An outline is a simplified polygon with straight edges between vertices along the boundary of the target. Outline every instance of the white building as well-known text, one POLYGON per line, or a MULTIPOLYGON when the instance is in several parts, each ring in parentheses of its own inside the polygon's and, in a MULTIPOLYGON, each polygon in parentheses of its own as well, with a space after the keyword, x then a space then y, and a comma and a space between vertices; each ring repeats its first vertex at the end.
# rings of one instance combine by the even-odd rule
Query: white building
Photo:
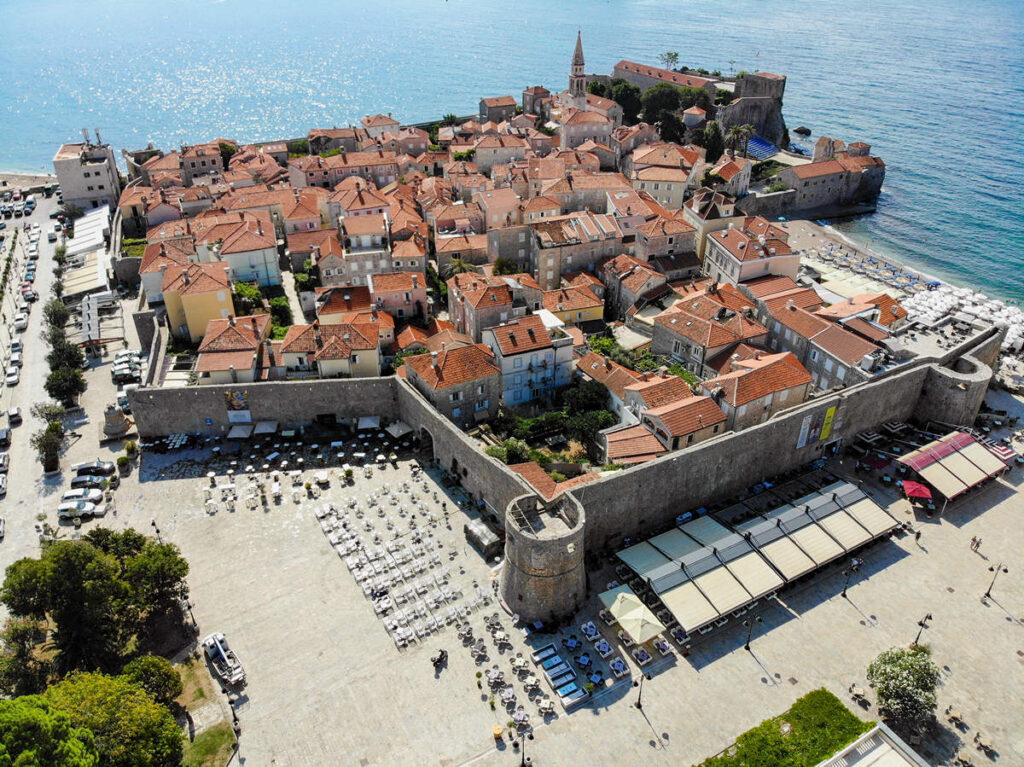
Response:
POLYGON ((114 152, 109 145, 89 142, 86 132, 86 141, 82 143, 63 144, 52 159, 65 204, 84 210, 106 205, 113 209, 117 207, 121 190, 114 152))

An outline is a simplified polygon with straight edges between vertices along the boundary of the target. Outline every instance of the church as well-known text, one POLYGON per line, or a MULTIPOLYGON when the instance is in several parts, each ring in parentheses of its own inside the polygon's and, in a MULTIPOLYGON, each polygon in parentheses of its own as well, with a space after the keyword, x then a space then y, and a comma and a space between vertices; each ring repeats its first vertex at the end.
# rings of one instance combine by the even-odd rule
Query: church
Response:
POLYGON ((579 31, 571 63, 568 89, 552 95, 542 107, 546 108, 548 123, 557 129, 561 138, 561 149, 573 149, 589 141, 608 147, 613 130, 622 124, 622 109, 616 102, 588 93, 582 39, 579 31))

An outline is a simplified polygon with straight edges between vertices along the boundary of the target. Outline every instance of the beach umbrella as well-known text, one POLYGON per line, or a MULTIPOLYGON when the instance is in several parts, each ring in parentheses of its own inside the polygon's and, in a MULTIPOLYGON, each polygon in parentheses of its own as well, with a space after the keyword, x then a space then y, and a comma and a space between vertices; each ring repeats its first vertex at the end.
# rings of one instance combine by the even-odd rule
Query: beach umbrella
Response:
POLYGON ((903 488, 905 494, 907 498, 912 498, 931 499, 932 495, 931 491, 926 485, 912 481, 904 481, 903 488))

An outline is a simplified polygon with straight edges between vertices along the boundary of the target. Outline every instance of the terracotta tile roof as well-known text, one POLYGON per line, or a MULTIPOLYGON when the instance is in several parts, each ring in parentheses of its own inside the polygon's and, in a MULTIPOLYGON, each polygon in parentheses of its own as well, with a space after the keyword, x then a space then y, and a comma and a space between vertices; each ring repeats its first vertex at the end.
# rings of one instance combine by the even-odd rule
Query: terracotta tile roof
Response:
POLYGON ((439 237, 435 238, 435 249, 437 253, 444 253, 465 251, 472 250, 486 250, 488 246, 486 234, 475 234, 471 235, 462 235, 439 237))
POLYGON ((696 149, 672 143, 663 142, 652 144, 643 145, 633 150, 631 157, 634 166, 657 166, 665 168, 691 168, 702 160, 702 154, 696 149))
POLYGON ((661 182, 684 183, 689 179, 690 172, 684 169, 675 167, 651 166, 635 170, 632 175, 635 180, 642 181, 656 181, 661 182))
POLYGON ((425 288, 425 278, 416 272, 403 272, 372 274, 368 276, 369 287, 372 295, 383 293, 410 291, 425 288))
POLYGON ((142 165, 151 173, 161 171, 165 171, 176 172, 180 170, 181 153, 174 151, 161 156, 153 156, 142 165))
POLYGON ((309 325, 294 325, 290 327, 282 343, 282 351, 286 353, 313 353, 315 359, 347 359, 354 351, 378 349, 378 337, 371 333, 372 337, 365 336, 365 329, 351 324, 324 325, 312 324, 309 325), (320 343, 316 343, 316 330, 319 326, 320 343))
POLYGON ((494 376, 500 376, 500 370, 494 362, 494 354, 486 347, 479 343, 447 349, 437 352, 436 360, 431 353, 409 357, 404 360, 407 368, 434 390, 442 389, 494 376))
POLYGON ((544 469, 534 462, 509 465, 509 469, 519 474, 546 500, 550 500, 565 491, 593 481, 599 479, 600 475, 592 471, 561 482, 556 483, 544 469))
POLYGON ((392 252, 392 257, 396 259, 409 258, 407 259, 421 258, 426 255, 426 250, 417 237, 413 237, 406 240, 399 241, 393 245, 392 252))
POLYGON ((220 248, 220 254, 234 254, 276 248, 276 233, 269 214, 264 211, 253 211, 228 234, 223 237, 220 248))
POLYGON ((487 108, 500 107, 516 107, 516 100, 511 96, 502 96, 481 99, 483 103, 487 108))
POLYGON ((704 88, 712 81, 703 78, 656 67, 641 64, 622 59, 615 65, 615 69, 620 69, 674 84, 681 87, 704 88))
POLYGON ((795 306, 811 311, 818 309, 822 305, 822 300, 814 290, 807 288, 797 288, 776 294, 764 300, 769 313, 773 314, 785 307, 792 301, 795 306))
POLYGON ((813 338, 813 342, 829 354, 849 365, 859 365, 865 356, 878 350, 878 346, 838 325, 831 325, 813 338))
POLYGON ((185 265, 169 265, 164 274, 161 293, 176 292, 181 296, 221 291, 231 292, 231 283, 227 275, 229 265, 221 260, 215 262, 193 263, 185 265))
POLYGON ((331 248, 336 244, 340 253, 340 243, 337 239, 337 229, 318 229, 302 232, 298 232, 287 235, 287 248, 292 253, 312 253, 312 246, 320 247, 322 256, 325 255, 325 249, 331 248))
POLYGON ((271 318, 270 314, 261 314, 209 320, 202 340, 198 352, 224 352, 256 349, 265 337, 269 329, 271 318))
POLYGON ((647 380, 639 380, 626 386, 626 392, 633 392, 639 395, 646 408, 658 408, 685 399, 692 397, 693 393, 688 384, 680 376, 670 375, 663 377, 651 377, 647 380))
POLYGON ((503 357, 532 351, 552 346, 551 338, 540 317, 536 315, 529 315, 511 321, 503 325, 487 329, 485 333, 492 334, 503 357))
POLYGON ((367 128, 372 127, 397 126, 401 123, 388 116, 379 113, 372 116, 368 115, 361 120, 361 124, 367 128))
POLYGON ((546 291, 542 295, 542 307, 551 312, 588 310, 598 306, 603 307, 603 302, 587 287, 569 287, 546 291))
POLYGON ((360 210, 390 207, 390 202, 375 190, 366 187, 364 188, 344 188, 333 192, 328 199, 332 202, 337 204, 347 212, 360 210))
POLYGON ((907 317, 907 312, 897 301, 887 294, 883 293, 875 294, 858 294, 846 300, 818 310, 817 314, 826 318, 839 320, 870 312, 878 311, 878 317, 873 321, 880 325, 887 327, 907 317))
POLYGON ((701 386, 704 391, 710 394, 720 387, 724 400, 735 408, 760 399, 770 394, 809 384, 814 380, 811 375, 790 351, 777 354, 764 356, 759 359, 749 359, 735 363, 733 372, 704 381, 701 386))
POLYGON ((528 199, 522 205, 524 212, 533 213, 550 210, 561 211, 561 205, 559 201, 552 197, 542 195, 528 199))
POLYGON ((787 240, 789 235, 788 231, 775 224, 772 223, 762 216, 751 216, 745 218, 742 225, 742 229, 748 234, 752 236, 763 235, 767 237, 765 238, 787 240))
POLYGON ((144 274, 158 271, 164 266, 178 265, 182 266, 188 263, 196 253, 194 241, 190 236, 180 238, 173 238, 148 244, 145 249, 140 262, 139 273, 144 274))
POLYGON ((524 151, 529 149, 529 143, 524 139, 515 136, 486 134, 481 137, 475 144, 475 150, 500 149, 520 149, 524 151))
POLYGON ((739 261, 751 261, 779 256, 791 255, 792 251, 788 243, 780 239, 766 238, 765 244, 761 245, 756 236, 749 235, 738 229, 734 228, 712 232, 709 236, 723 247, 739 261))
POLYGON ((872 323, 860 317, 856 317, 845 322, 844 326, 853 332, 870 340, 877 343, 883 341, 891 335, 888 332, 878 327, 872 323))
POLYGON ((607 450, 607 455, 609 462, 624 464, 632 464, 646 462, 668 451, 649 429, 641 425, 637 425, 606 434, 607 450))
POLYGON ((370 309, 372 302, 369 288, 365 286, 358 286, 345 285, 322 288, 317 291, 318 315, 370 309))
POLYGON ((816 178, 827 175, 840 174, 846 171, 842 164, 838 161, 834 159, 820 162, 814 162, 802 165, 790 166, 792 171, 798 178, 803 180, 812 178, 816 178))
POLYGON ((744 307, 750 307, 746 298, 737 293, 726 293, 721 296, 717 294, 699 294, 686 297, 669 309, 654 318, 655 323, 706 348, 712 348, 750 339, 766 334, 768 329, 743 314, 744 307), (736 308, 729 306, 730 301, 736 308))
POLYGON ((765 298, 786 291, 798 288, 799 286, 793 279, 787 276, 766 275, 745 282, 741 284, 753 298, 765 298))
POLYGON ((704 363, 708 367, 715 370, 717 374, 722 375, 733 371, 732 363, 741 360, 753 359, 758 355, 768 355, 772 353, 765 348, 744 343, 739 343, 729 347, 704 363))
POLYGON ((563 281, 570 286, 579 287, 603 287, 603 284, 597 276, 590 272, 583 271, 581 272, 574 272, 563 275, 563 281))
POLYGON ((198 356, 194 370, 198 373, 209 372, 227 371, 233 367, 236 370, 248 370, 252 368, 258 356, 258 348, 246 350, 217 352, 201 352, 198 356))
POLYGON ((625 367, 604 356, 588 350, 577 362, 577 372, 603 385, 617 397, 621 400, 625 399, 626 388, 640 379, 640 374, 625 367))
POLYGON ((719 176, 727 182, 743 171, 749 163, 749 160, 742 158, 730 158, 724 155, 711 172, 719 176))
POLYGON ((370 214, 359 216, 349 216, 342 219, 341 223, 344 233, 351 236, 368 235, 387 235, 387 218, 382 214, 370 214))
POLYGON ((707 396, 691 396, 689 398, 655 408, 648 409, 644 414, 645 419, 649 417, 661 422, 671 437, 684 436, 726 421, 726 415, 715 401, 707 396))
POLYGON ((647 237, 655 237, 684 234, 696 231, 694 227, 684 221, 677 219, 672 219, 659 216, 637 227, 637 231, 643 234, 647 237))
POLYGON ((804 309, 785 305, 771 315, 779 322, 805 339, 812 339, 831 325, 828 321, 804 309))
POLYGON ((566 325, 562 330, 573 339, 573 347, 577 350, 586 345, 586 338, 582 330, 578 327, 574 325, 566 325))
POLYGON ((573 109, 564 112, 560 122, 567 126, 574 126, 587 124, 606 125, 610 125, 611 121, 607 116, 595 111, 584 111, 573 109))
POLYGON ((190 236, 192 232, 190 220, 182 220, 168 221, 147 229, 146 239, 150 243, 168 239, 190 236))
POLYGON ((398 349, 403 351, 417 345, 426 346, 426 342, 430 335, 426 330, 412 325, 408 325, 396 336, 395 344, 398 349))
POLYGON ((513 296, 510 288, 506 285, 488 285, 478 288, 473 288, 463 291, 466 302, 475 307, 497 305, 512 304, 513 300, 513 296))
POLYGON ((426 341, 426 346, 429 352, 438 352, 447 349, 457 348, 461 346, 471 345, 473 342, 471 338, 452 329, 446 329, 440 331, 429 337, 426 341))

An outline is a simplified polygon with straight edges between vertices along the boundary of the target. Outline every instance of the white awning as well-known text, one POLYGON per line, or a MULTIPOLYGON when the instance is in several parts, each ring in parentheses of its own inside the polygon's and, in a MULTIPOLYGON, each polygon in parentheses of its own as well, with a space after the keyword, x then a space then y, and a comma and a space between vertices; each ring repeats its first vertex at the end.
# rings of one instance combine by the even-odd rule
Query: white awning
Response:
POLYGON ((386 427, 385 431, 393 437, 397 439, 408 433, 412 432, 412 428, 400 420, 386 427))
POLYGON ((783 586, 783 581, 758 553, 751 552, 741 557, 728 563, 728 568, 755 600, 783 586))
POLYGON ((859 524, 848 514, 844 511, 839 511, 822 518, 817 522, 848 551, 852 551, 868 541, 873 537, 869 531, 859 524))
POLYGON ((723 565, 692 580, 707 597, 720 614, 725 614, 737 609, 753 599, 739 581, 723 565))
POLYGON ((674 559, 680 558, 699 550, 702 546, 686 535, 679 528, 675 528, 652 538, 647 541, 668 556, 674 559))
POLYGON ((230 430, 227 436, 228 439, 247 439, 252 433, 254 427, 250 424, 235 424, 230 430))
POLYGON ((380 416, 364 416, 359 418, 358 425, 358 430, 380 429, 380 416))
POLYGON ((703 516, 679 526, 682 531, 708 546, 715 546, 718 541, 729 536, 731 532, 717 521, 707 516, 703 516))
POLYGON ((684 630, 688 634, 715 619, 719 616, 719 612, 711 605, 692 582, 686 582, 660 595, 661 600, 676 619, 684 630))
POLYGON ((873 536, 877 537, 893 529, 900 523, 870 499, 865 497, 844 509, 848 513, 869 530, 873 536))
POLYGON ((762 553, 784 576, 787 580, 791 581, 815 569, 816 563, 810 558, 789 538, 783 537, 772 541, 759 549, 762 553))
POLYGON ((833 540, 819 526, 811 524, 803 527, 791 533, 790 537, 815 561, 817 565, 821 565, 832 560, 844 553, 843 548, 833 540))
POLYGON ((619 552, 617 556, 621 560, 635 572, 642 577, 646 577, 657 568, 671 561, 648 542, 642 542, 619 552))
POLYGON ((278 421, 266 420, 257 422, 253 431, 256 435, 277 433, 278 425, 278 421))

